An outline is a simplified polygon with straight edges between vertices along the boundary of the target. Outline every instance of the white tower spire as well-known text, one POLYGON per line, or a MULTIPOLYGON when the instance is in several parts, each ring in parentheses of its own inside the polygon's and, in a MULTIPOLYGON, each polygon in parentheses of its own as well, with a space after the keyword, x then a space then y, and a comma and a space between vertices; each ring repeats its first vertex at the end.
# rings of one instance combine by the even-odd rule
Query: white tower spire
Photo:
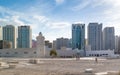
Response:
POLYGON ((37 41, 37 52, 36 53, 38 58, 41 57, 45 57, 45 43, 44 39, 45 39, 41 32, 40 32, 38 36, 36 37, 37 41))

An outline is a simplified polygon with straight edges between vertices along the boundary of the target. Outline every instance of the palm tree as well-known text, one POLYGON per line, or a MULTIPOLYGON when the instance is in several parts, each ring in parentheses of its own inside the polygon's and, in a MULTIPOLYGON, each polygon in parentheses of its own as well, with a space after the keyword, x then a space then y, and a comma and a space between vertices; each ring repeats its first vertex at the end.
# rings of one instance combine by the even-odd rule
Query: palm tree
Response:
POLYGON ((55 49, 51 49, 53 50, 50 50, 50 56, 55 57, 57 56, 57 53, 55 49))

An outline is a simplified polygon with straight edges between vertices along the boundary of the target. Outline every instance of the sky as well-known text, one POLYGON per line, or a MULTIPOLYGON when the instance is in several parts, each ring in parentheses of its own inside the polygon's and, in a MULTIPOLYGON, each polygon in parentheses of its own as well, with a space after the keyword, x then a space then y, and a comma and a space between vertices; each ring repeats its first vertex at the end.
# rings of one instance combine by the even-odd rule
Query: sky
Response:
MULTIPOLYGON (((74 23, 84 23, 86 26, 86 35, 87 33, 87 27, 88 23, 93 22, 103 23, 103 28, 105 27, 109 27, 114 26, 115 28, 115 35, 120 35, 120 0, 0 0, 0 26, 10 25, 11 24, 17 27, 17 26, 26 25, 30 25, 32 29, 32 38, 35 39, 39 32, 43 32, 42 33, 45 37, 46 40, 50 40, 51 41, 61 37, 67 38, 71 38, 71 25, 74 23)), ((87 38, 87 35, 86 36, 87 38)))

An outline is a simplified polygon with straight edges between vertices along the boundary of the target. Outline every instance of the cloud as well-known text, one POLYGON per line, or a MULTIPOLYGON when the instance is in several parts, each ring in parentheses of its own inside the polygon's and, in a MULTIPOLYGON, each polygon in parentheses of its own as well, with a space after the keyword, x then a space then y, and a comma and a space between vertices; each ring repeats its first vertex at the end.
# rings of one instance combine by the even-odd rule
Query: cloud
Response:
POLYGON ((74 5, 71 9, 71 10, 76 11, 84 10, 88 8, 91 9, 96 8, 100 6, 100 7, 106 5, 107 4, 108 5, 106 1, 109 1, 107 0, 79 0, 77 4, 74 5))
POLYGON ((20 20, 20 16, 12 16, 11 21, 12 21, 18 24, 19 25, 24 25, 25 23, 24 22, 20 20))
POLYGON ((52 22, 54 21, 50 19, 50 18, 43 15, 31 13, 17 12, 4 7, 1 7, 0 5, 1 9, 0 7, 1 12, 0 10, 0 15, 4 16, 2 17, 0 17, 0 25, 4 25, 11 24, 16 26, 21 25, 30 25, 32 29, 32 35, 33 33, 32 38, 35 39, 37 38, 35 37, 39 32, 43 32, 46 38, 47 39, 51 40, 51 41, 57 37, 61 36, 63 36, 59 34, 63 33, 66 34, 62 31, 69 26, 70 26, 70 23, 68 22, 63 22, 65 21, 61 22, 57 22, 54 20, 56 22, 52 22), (58 29, 61 29, 59 32, 58 29), (57 32, 57 36, 56 34, 55 32, 57 32), (4 12, 1 11, 4 10, 4 12), (49 34, 50 36, 47 35, 49 34))
POLYGON ((89 0, 85 1, 87 0, 80 2, 80 4, 76 5, 71 9, 74 11, 76 11, 81 10, 85 8, 90 4, 90 0, 88 1, 89 0))
POLYGON ((10 9, 6 7, 0 6, 0 15, 3 16, 7 16, 5 15, 10 16, 14 16, 19 14, 20 15, 25 15, 22 13, 11 10, 10 9))
POLYGON ((108 21, 112 23, 113 25, 114 22, 118 22, 119 24, 120 18, 120 13, 119 15, 120 11, 120 7, 119 9, 120 5, 120 1, 118 0, 108 0, 110 1, 104 0, 104 5, 108 6, 106 10, 103 11, 104 19, 106 21, 108 21))
POLYGON ((73 23, 75 24, 79 23, 82 24, 80 23, 84 24, 84 22, 82 21, 77 21, 73 23))
MULTIPOLYGON (((52 15, 52 19, 48 17, 51 16, 52 10, 57 7, 49 3, 49 1, 41 4, 40 3, 42 2, 40 2, 34 6, 30 6, 30 8, 20 12, 13 10, 10 9, 2 6, 0 6, 0 25, 4 25, 11 24, 19 26, 17 25, 30 25, 33 31, 33 38, 35 38, 36 34, 38 34, 40 31, 44 33, 47 39, 56 39, 54 38, 64 36, 67 37, 71 37, 71 23, 69 21, 71 19, 68 19, 68 22, 66 20, 65 22, 63 17, 63 20, 64 21, 58 21, 57 22, 56 18, 54 19, 53 13, 52 15), (44 16, 47 14, 48 16, 44 16), (44 11, 39 11, 42 10, 44 11)), ((88 22, 92 20, 94 21, 103 22, 103 25, 106 26, 112 26, 116 25, 117 34, 120 33, 119 28, 120 28, 119 24, 120 25, 119 21, 120 21, 120 2, 119 0, 75 0, 71 2, 73 2, 73 5, 69 4, 68 9, 69 8, 76 12, 73 13, 79 12, 74 16, 78 15, 78 17, 80 16, 78 19, 79 22, 80 19, 81 21, 81 14, 82 16, 86 16, 85 21, 87 21, 88 22), (80 15, 78 13, 82 11, 82 9, 85 13, 85 15, 80 13, 80 15), (99 8, 99 7, 103 8, 96 11, 95 10, 99 8), (87 12, 83 10, 89 10, 91 11, 89 12, 87 12), (79 2, 74 2, 74 1, 78 1, 79 2), (93 14, 91 16, 90 12, 91 13, 93 14), (87 14, 88 17, 86 17, 87 14), (72 8, 70 7, 73 6, 72 8)), ((69 3, 69 0, 65 1, 67 0, 55 0, 57 5, 62 4, 66 1, 67 2, 69 3)), ((68 12, 72 17, 72 11, 70 13, 68 12)), ((62 16, 60 15, 59 14, 58 19, 59 20, 59 16, 62 16)), ((67 14, 65 17, 68 17, 67 14)), ((68 10, 64 11, 67 12, 67 11, 68 10)), ((55 10, 54 12, 56 13, 55 10)), ((73 21, 75 21, 74 19, 73 21)), ((82 23, 84 23, 83 21, 82 23)))
POLYGON ((23 25, 25 23, 19 19, 19 16, 7 16, 4 18, 0 18, 0 25, 4 25, 2 26, 7 25, 11 25, 9 24, 17 26, 19 25, 23 25))
POLYGON ((64 37, 65 38, 71 38, 71 26, 66 26, 68 27, 59 28, 59 29, 55 28, 48 30, 49 31, 45 33, 44 32, 45 36, 46 39, 51 41, 56 40, 56 38, 64 37))
POLYGON ((119 9, 120 5, 120 1, 118 0, 109 0, 111 1, 106 2, 108 1, 105 2, 111 6, 106 10, 104 12, 105 15, 108 16, 109 19, 111 17, 112 20, 115 20, 120 19, 120 13, 119 15, 120 11, 120 7, 119 9))
POLYGON ((56 4, 61 4, 66 0, 55 0, 56 2, 56 4))
POLYGON ((49 27, 53 29, 58 29, 65 28, 71 25, 69 22, 55 22, 50 24, 47 26, 51 26, 49 27))
POLYGON ((85 9, 89 8, 89 10, 92 10, 86 14, 93 13, 95 14, 93 15, 97 15, 95 16, 98 17, 104 18, 100 20, 108 22, 107 21, 119 22, 117 21, 119 20, 120 22, 120 13, 119 15, 120 11, 120 0, 84 0, 86 1, 83 0, 82 1, 73 7, 72 10, 79 11, 77 12, 82 11, 80 10, 87 8, 85 9), (95 10, 98 9, 100 10, 97 10, 97 12, 97 13, 94 12, 96 12, 95 10), (101 7, 103 8, 100 8, 101 7))
MULTIPOLYGON (((99 3, 99 6, 105 6, 106 8, 102 13, 103 17, 102 21, 104 21, 104 25, 107 26, 114 26, 115 27, 115 31, 116 35, 120 35, 120 30, 119 32, 120 26, 119 27, 120 23, 119 20, 120 22, 120 0, 99 0, 99 2, 96 2, 99 3)), ((98 4, 96 4, 96 5, 97 5, 98 4)))
POLYGON ((34 15, 33 18, 41 22, 42 23, 46 23, 44 22, 48 21, 48 18, 44 16, 34 15))

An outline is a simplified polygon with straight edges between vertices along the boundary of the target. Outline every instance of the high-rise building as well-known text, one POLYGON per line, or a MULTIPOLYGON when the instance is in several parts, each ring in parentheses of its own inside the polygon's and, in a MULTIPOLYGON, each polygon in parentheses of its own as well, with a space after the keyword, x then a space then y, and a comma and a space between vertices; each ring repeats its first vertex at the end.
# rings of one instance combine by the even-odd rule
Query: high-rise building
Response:
POLYGON ((52 48, 55 49, 56 49, 56 40, 53 40, 52 48))
POLYGON ((72 24, 72 49, 76 49, 83 50, 85 49, 85 24, 72 24))
POLYGON ((36 48, 37 42, 36 40, 32 40, 32 48, 36 48))
POLYGON ((18 48, 31 48, 32 46, 32 35, 30 26, 18 26, 18 48))
POLYGON ((119 36, 115 36, 115 53, 118 53, 119 43, 119 39, 120 37, 119 36))
POLYGON ((2 29, 1 25, 0 27, 0 40, 2 40, 3 36, 2 29))
POLYGON ((120 54, 120 35, 118 38, 118 49, 117 53, 120 54))
POLYGON ((47 40, 45 42, 45 46, 49 47, 47 48, 52 48, 52 43, 47 40))
POLYGON ((12 25, 7 25, 3 27, 3 40, 5 40, 12 43, 12 48, 16 48, 16 30, 14 26, 12 25))
POLYGON ((91 50, 102 50, 102 24, 94 23, 89 23, 88 28, 88 45, 92 46, 91 47, 91 50))
POLYGON ((70 46, 69 47, 70 43, 70 40, 67 38, 62 38, 64 37, 60 38, 57 38, 56 41, 56 49, 61 49, 63 47, 69 48, 70 46))
POLYGON ((106 27, 105 29, 104 27, 103 34, 103 49, 106 50, 110 49, 111 50, 115 49, 115 40, 114 27, 106 27))

